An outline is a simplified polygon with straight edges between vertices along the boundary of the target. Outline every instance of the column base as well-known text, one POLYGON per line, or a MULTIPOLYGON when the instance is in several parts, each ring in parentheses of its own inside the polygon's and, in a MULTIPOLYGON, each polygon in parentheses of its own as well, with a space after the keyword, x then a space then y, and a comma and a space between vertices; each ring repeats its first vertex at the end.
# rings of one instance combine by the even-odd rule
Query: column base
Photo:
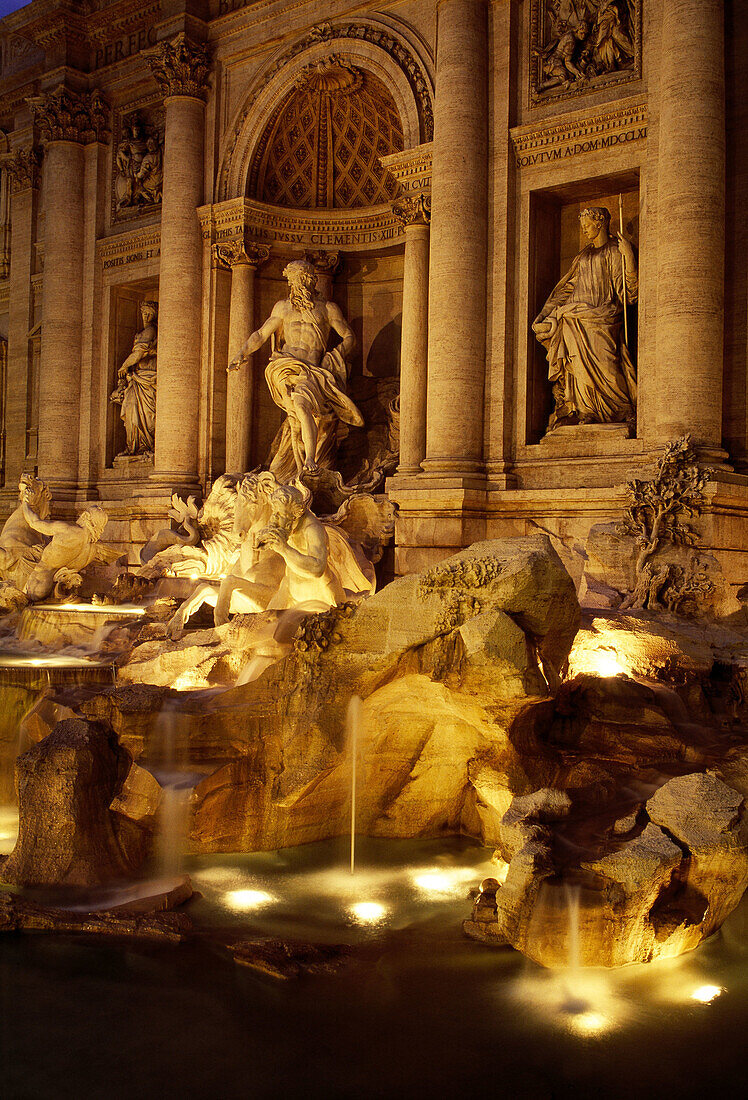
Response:
POLYGON ((426 569, 463 548, 486 537, 486 481, 484 476, 475 474, 455 475, 421 473, 413 477, 397 476, 387 480, 386 489, 389 496, 398 506, 395 537, 395 573, 399 575, 426 569))

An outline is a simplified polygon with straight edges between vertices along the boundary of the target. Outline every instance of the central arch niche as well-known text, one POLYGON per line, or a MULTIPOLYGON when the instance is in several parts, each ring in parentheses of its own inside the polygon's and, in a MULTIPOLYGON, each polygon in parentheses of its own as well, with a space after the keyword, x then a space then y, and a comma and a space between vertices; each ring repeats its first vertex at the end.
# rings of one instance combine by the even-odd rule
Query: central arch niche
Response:
POLYGON ((299 209, 350 209, 374 206, 393 200, 397 184, 381 165, 380 158, 404 149, 403 127, 395 101, 383 82, 336 55, 306 68, 265 127, 252 161, 248 182, 248 195, 262 202, 299 209))

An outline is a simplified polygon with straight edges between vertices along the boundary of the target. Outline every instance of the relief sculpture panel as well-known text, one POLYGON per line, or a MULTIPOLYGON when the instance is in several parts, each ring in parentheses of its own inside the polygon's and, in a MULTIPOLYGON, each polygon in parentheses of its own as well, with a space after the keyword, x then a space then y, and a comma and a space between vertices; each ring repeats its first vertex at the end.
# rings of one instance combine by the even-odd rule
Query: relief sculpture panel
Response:
POLYGON ((640 0, 531 0, 530 91, 533 105, 637 78, 641 75, 640 0))
POLYGON ((162 198, 163 172, 163 110, 158 108, 131 111, 119 117, 114 149, 113 193, 112 198, 114 220, 121 220, 151 211, 160 205, 162 198))

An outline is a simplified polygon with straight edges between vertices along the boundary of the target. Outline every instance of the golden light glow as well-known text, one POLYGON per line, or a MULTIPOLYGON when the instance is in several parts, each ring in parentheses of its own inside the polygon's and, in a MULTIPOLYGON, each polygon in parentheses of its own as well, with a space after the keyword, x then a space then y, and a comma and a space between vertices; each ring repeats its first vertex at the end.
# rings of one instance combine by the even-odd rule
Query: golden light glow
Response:
POLYGON ((503 885, 507 877, 509 869, 509 864, 499 856, 494 856, 492 861, 494 868, 492 877, 496 878, 499 883, 503 885))
POLYGON ((145 614, 145 609, 134 605, 113 605, 78 603, 73 602, 60 604, 35 604, 32 610, 57 613, 70 611, 101 615, 105 615, 109 617, 137 617, 145 614))
POLYGON ((584 1035, 594 1035, 599 1034, 607 1030, 611 1027, 611 1021, 601 1013, 593 1011, 586 1011, 577 1014, 571 1015, 569 1019, 571 1028, 579 1034, 584 1035))
POLYGON ((412 879, 414 885, 427 894, 444 896, 453 895, 461 895, 464 891, 466 882, 474 882, 476 878, 475 868, 458 868, 435 868, 417 872, 413 874, 412 879))
POLYGON ((625 653, 621 652, 602 631, 593 635, 580 631, 569 656, 569 677, 582 673, 590 673, 605 677, 611 677, 632 672, 625 653))
POLYGON ((200 689, 206 686, 204 678, 201 672, 196 669, 187 669, 176 678, 170 686, 174 690, 180 691, 200 689))
POLYGON ((236 910, 246 910, 259 908, 268 904, 276 900, 272 895, 265 891, 253 889, 240 889, 227 892, 225 896, 226 902, 229 907, 236 910))
POLYGON ((709 984, 705 984, 695 989, 691 994, 691 998, 696 1001, 703 1004, 709 1004, 724 992, 724 988, 719 986, 709 984))
POLYGON ((351 905, 348 911, 350 915, 356 922, 364 924, 373 924, 380 923, 386 918, 387 912, 386 908, 381 904, 373 902, 359 902, 351 905))

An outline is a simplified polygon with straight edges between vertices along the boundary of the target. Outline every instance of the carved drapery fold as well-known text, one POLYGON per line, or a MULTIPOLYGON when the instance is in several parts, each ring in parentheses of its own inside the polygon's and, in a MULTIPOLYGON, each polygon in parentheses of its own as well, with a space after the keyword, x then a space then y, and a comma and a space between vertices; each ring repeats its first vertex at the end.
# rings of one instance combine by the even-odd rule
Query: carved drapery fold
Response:
POLYGON ((109 108, 105 100, 97 88, 90 92, 75 92, 61 84, 50 92, 27 98, 27 102, 32 111, 43 142, 60 141, 73 141, 83 145, 107 140, 109 108))
POLYGON ((159 43, 155 48, 142 52, 164 96, 186 96, 206 100, 210 68, 210 61, 207 49, 202 43, 195 42, 182 32, 172 40, 159 43))

